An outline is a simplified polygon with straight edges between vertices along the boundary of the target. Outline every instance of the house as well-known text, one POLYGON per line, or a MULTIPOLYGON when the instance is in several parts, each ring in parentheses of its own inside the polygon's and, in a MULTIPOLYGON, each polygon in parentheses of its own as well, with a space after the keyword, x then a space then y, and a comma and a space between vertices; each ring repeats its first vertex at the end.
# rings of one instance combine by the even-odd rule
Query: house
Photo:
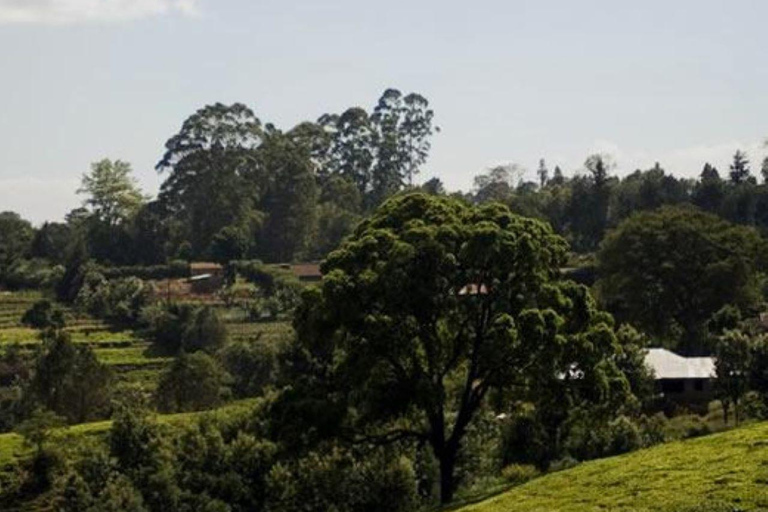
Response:
POLYGON ((320 265, 317 263, 300 263, 288 266, 296 278, 303 282, 316 282, 322 280, 322 274, 320 270, 320 265))
POLYGON ((676 402, 690 404, 705 404, 713 399, 713 382, 716 377, 715 368, 715 362, 713 357, 684 357, 662 348, 651 348, 648 352, 645 359, 646 364, 653 370, 655 378, 657 390, 666 399, 676 402))
POLYGON ((190 283, 192 292, 198 294, 210 294, 220 289, 224 282, 224 270, 223 266, 217 263, 209 262, 193 262, 189 264, 190 274, 188 281, 190 283))

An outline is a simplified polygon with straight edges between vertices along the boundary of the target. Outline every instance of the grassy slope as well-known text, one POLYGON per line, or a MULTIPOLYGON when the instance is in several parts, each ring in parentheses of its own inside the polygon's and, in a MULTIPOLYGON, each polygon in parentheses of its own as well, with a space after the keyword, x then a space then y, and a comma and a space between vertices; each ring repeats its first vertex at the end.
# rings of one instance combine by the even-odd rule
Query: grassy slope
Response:
MULTIPOLYGON (((63 442, 67 443, 76 442, 78 438, 82 438, 86 436, 103 434, 112 426, 110 420, 80 424, 59 429, 54 434, 54 442, 63 442)), ((161 415, 157 416, 158 421, 174 424, 180 424, 206 414, 229 413, 248 409, 256 403, 259 399, 245 399, 230 403, 218 409, 207 411, 161 415)), ((0 434, 0 468, 11 464, 19 457, 27 453, 29 449, 24 446, 20 435, 13 433, 0 434)))
POLYGON ((572 469, 544 476, 489 500, 460 509, 460 512, 600 511, 671 511, 691 510, 702 503, 721 502, 730 504, 740 510, 768 510, 768 422, 696 439, 671 443, 617 457, 584 463, 572 469))

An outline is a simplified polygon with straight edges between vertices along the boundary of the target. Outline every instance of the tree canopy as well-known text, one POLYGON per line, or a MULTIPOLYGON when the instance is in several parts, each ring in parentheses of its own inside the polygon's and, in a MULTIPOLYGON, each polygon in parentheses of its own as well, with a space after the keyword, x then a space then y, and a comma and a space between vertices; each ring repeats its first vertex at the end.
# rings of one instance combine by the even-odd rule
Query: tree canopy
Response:
POLYGON ((600 281, 598 285, 601 298, 620 320, 631 322, 646 332, 686 351, 701 352, 706 341, 706 322, 724 306, 730 304, 747 312, 760 301, 758 274, 765 269, 766 243, 753 228, 734 225, 715 216, 690 207, 665 207, 655 211, 635 214, 606 236, 598 254, 600 281))
POLYGON ((495 204, 475 208, 457 200, 415 193, 389 200, 323 263, 323 287, 306 292, 294 322, 305 362, 296 363, 301 370, 313 369, 311 383, 303 392, 334 404, 326 409, 347 411, 343 420, 370 439, 391 440, 414 437, 429 444, 440 463, 442 501, 449 502, 455 489, 454 466, 459 448, 470 424, 491 390, 508 390, 520 399, 547 389, 570 390, 583 401, 620 402, 628 394, 628 384, 612 359, 619 351, 610 316, 598 311, 585 288, 558 279, 568 246, 546 224, 512 214, 506 207, 495 204))

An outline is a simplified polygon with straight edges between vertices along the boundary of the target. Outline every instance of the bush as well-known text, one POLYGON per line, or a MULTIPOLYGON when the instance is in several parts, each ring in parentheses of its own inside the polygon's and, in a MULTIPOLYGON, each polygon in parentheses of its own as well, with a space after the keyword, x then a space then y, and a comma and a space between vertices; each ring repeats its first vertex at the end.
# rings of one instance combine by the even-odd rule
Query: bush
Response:
POLYGON ((668 436, 673 439, 682 439, 698 437, 711 433, 711 429, 704 419, 697 415, 693 414, 687 414, 674 417, 669 420, 667 428, 668 436))
POLYGON ((629 418, 625 416, 620 416, 608 424, 608 430, 609 442, 606 455, 615 455, 629 452, 643 447, 641 432, 637 425, 629 418))
POLYGON ((520 485, 541 475, 540 471, 534 465, 520 464, 512 464, 502 469, 501 475, 506 481, 514 485, 520 485))
POLYGON ((640 428, 643 448, 663 443, 667 441, 667 429, 668 421, 666 417, 663 413, 658 413, 652 416, 643 416, 637 421, 640 428))
POLYGON ((172 353, 182 350, 193 352, 200 350, 212 351, 226 343, 227 335, 225 324, 213 308, 206 306, 199 307, 189 304, 174 304, 152 306, 144 309, 142 313, 142 322, 146 327, 148 336, 172 353))
POLYGON ((159 409, 164 412, 182 412, 208 409, 220 405, 229 392, 226 386, 229 380, 229 376, 221 367, 216 360, 204 353, 200 352, 189 354, 182 352, 166 370, 161 374, 156 393, 159 409))
POLYGON ((54 305, 48 300, 44 299, 34 303, 24 314, 21 320, 22 324, 38 329, 45 329, 52 328, 59 329, 64 327, 65 323, 64 314, 62 310, 54 305))
POLYGON ((134 266, 98 267, 95 269, 107 279, 121 279, 131 277, 138 278, 144 280, 155 280, 181 278, 186 278, 190 276, 190 270, 188 262, 180 260, 175 260, 166 265, 134 266))
POLYGON ((279 348, 268 344, 249 341, 228 344, 221 352, 220 356, 223 366, 232 377, 232 389, 234 394, 239 397, 247 397, 261 395, 266 387, 275 383, 277 378, 279 348))
POLYGON ((142 310, 150 301, 151 289, 140 279, 133 277, 109 280, 99 273, 91 270, 86 274, 83 285, 80 289, 75 300, 77 307, 97 317, 121 324, 135 324, 139 321, 142 310))
POLYGON ((57 332, 52 339, 45 341, 45 350, 39 355, 35 364, 34 375, 28 386, 29 396, 46 408, 65 418, 72 423, 79 423, 103 417, 109 405, 113 375, 110 368, 98 361, 92 350, 87 346, 73 344, 65 332, 57 332))
POLYGON ((299 510, 310 512, 323 512, 327 511, 344 512, 370 511, 381 512, 409 512, 416 509, 418 501, 416 491, 416 477, 411 462, 406 458, 383 450, 362 455, 334 446, 311 452, 299 460, 275 465, 270 472, 267 485, 269 510, 275 512, 292 512, 299 510))
POLYGON ((570 456, 566 456, 562 458, 552 462, 549 467, 549 471, 554 472, 561 471, 572 468, 580 464, 578 460, 570 456))
POLYGON ((281 314, 290 313, 298 303, 302 288, 301 284, 291 271, 283 268, 269 267, 258 261, 231 261, 227 269, 230 283, 235 284, 237 276, 241 276, 248 282, 256 285, 257 289, 254 297, 253 311, 252 315, 256 318, 267 317, 272 319, 276 318, 281 314))
POLYGON ((15 261, 0 273, 0 284, 6 288, 12 290, 53 288, 62 277, 64 273, 64 267, 57 265, 53 265, 46 260, 38 259, 21 259, 15 261))

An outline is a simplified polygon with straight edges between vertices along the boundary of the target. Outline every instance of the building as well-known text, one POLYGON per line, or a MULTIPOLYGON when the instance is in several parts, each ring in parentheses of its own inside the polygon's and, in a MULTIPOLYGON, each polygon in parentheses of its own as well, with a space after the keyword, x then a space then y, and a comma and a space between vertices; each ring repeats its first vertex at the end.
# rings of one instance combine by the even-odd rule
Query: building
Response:
POLYGON ((713 382, 716 377, 714 357, 684 357, 662 348, 651 348, 646 355, 646 364, 653 370, 658 392, 662 394, 664 398, 676 402, 690 404, 705 404, 714 398, 713 393, 713 382))
POLYGON ((303 282, 317 282, 322 280, 322 274, 320 270, 320 263, 299 263, 286 266, 289 268, 296 278, 303 282))
POLYGON ((189 264, 190 276, 188 280, 191 286, 192 293, 199 294, 211 294, 218 290, 223 286, 224 280, 224 270, 223 266, 217 263, 209 262, 193 262, 189 264))

